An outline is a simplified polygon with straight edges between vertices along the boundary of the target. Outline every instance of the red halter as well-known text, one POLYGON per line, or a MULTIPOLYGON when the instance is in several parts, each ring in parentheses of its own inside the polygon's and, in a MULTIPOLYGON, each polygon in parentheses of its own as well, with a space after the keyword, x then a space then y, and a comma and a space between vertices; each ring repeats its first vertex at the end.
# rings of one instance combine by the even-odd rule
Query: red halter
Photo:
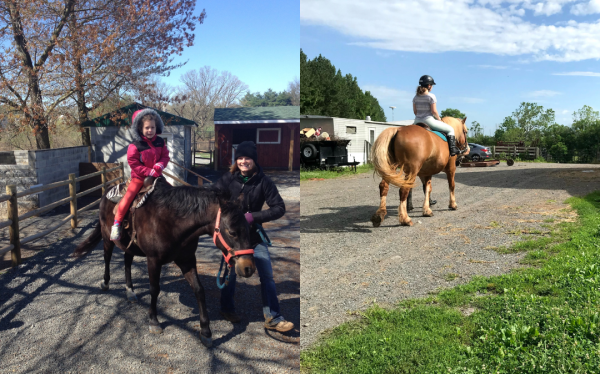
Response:
POLYGON ((223 254, 225 258, 225 262, 229 265, 229 261, 232 257, 247 254, 254 254, 254 249, 242 249, 237 251, 233 249, 227 244, 222 235, 219 228, 220 224, 221 213, 221 209, 219 209, 216 220, 216 224, 213 239, 215 246, 217 246, 217 238, 219 238, 222 244, 227 251, 227 255, 223 254))

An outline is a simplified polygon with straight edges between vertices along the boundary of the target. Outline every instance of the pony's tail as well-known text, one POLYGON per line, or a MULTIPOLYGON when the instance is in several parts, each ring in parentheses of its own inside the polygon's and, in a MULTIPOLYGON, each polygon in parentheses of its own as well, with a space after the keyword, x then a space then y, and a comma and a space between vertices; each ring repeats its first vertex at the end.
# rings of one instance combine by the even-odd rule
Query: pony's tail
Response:
POLYGON ((412 181, 407 179, 407 175, 403 174, 403 164, 397 161, 394 154, 394 141, 399 127, 389 127, 382 132, 377 138, 372 148, 372 160, 376 173, 384 180, 388 183, 400 187, 407 187, 412 188, 414 185, 414 177, 412 181), (396 171, 400 168, 399 172, 396 171))
POLYGON ((90 236, 75 249, 72 255, 74 257, 80 257, 88 253, 102 240, 101 229, 101 224, 102 223, 98 222, 94 230, 90 236))

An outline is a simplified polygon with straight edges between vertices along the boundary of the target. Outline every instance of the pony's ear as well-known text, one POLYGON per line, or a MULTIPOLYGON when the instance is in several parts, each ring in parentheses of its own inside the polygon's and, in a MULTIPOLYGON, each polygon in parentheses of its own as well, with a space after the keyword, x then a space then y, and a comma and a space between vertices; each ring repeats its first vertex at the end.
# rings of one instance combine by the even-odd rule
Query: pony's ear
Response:
POLYGON ((467 117, 466 117, 462 119, 462 124, 464 125, 466 123, 467 117))

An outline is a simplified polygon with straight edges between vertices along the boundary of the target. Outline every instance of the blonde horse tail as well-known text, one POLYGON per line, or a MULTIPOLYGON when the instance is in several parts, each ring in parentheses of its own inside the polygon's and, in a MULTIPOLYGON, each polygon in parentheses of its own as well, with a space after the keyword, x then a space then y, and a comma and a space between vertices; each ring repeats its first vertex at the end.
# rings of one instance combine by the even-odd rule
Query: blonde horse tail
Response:
POLYGON ((410 176, 403 173, 403 163, 396 160, 394 152, 394 143, 399 127, 389 127, 380 134, 374 143, 372 150, 372 160, 375 171, 380 177, 388 183, 400 187, 405 187, 412 188, 416 182, 414 177, 410 180, 410 176), (400 167, 400 172, 396 171, 400 167))

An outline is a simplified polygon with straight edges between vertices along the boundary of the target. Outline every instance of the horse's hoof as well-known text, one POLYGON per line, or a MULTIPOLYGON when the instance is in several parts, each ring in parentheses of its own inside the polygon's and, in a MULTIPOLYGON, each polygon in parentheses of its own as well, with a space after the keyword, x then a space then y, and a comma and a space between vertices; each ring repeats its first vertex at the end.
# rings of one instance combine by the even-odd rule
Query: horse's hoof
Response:
POLYGON ((109 285, 104 283, 104 281, 101 281, 100 283, 100 287, 102 291, 108 291, 109 289, 109 285))
POLYGON ((207 338, 200 334, 200 338, 201 342, 205 347, 210 348, 212 347, 212 338, 207 338))
POLYGON ((126 292, 127 300, 131 302, 137 302, 138 300, 136 295, 132 289, 126 288, 126 292))
POLYGON ((410 221, 404 222, 400 222, 400 225, 403 226, 413 226, 413 224, 412 220, 410 221))
POLYGON ((150 325, 149 328, 150 333, 155 334, 161 334, 163 331, 163 329, 159 326, 150 325))
POLYGON ((381 224, 382 220, 380 216, 376 214, 371 217, 371 221, 373 225, 373 227, 379 227, 381 224))
POLYGON ((423 213, 423 216, 426 217, 433 217, 434 215, 432 211, 427 212, 423 213))
POLYGON ((453 210, 457 210, 458 207, 456 206, 458 205, 452 206, 450 204, 449 209, 453 210))

